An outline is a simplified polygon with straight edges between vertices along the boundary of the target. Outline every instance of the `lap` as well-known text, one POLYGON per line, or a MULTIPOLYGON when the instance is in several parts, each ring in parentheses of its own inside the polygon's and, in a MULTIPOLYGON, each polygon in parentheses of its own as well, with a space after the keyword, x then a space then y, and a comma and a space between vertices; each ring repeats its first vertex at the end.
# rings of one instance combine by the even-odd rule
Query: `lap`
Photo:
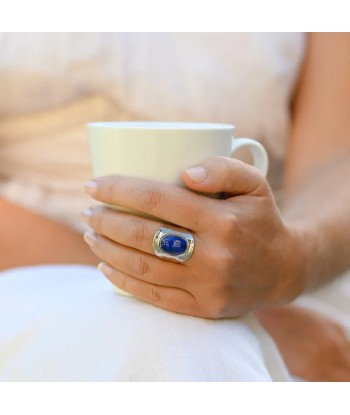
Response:
POLYGON ((175 314, 144 303, 134 298, 116 295, 110 283, 93 267, 68 265, 19 268, 0 273, 0 380, 5 381, 257 381, 286 380, 288 376, 275 348, 261 328, 252 317, 216 321, 175 314), (267 358, 265 350, 271 346, 273 350, 269 350, 267 358))

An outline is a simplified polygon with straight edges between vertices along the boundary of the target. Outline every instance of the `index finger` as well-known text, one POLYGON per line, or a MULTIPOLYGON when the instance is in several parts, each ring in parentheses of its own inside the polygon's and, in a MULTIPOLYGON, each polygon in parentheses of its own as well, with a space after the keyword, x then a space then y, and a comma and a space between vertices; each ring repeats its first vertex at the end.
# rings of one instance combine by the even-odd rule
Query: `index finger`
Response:
POLYGON ((85 191, 95 199, 109 205, 114 205, 129 208, 144 213, 173 224, 195 231, 203 227, 208 221, 208 215, 205 211, 211 208, 207 205, 215 201, 177 186, 148 180, 116 175, 97 177, 89 182, 85 183, 85 191))

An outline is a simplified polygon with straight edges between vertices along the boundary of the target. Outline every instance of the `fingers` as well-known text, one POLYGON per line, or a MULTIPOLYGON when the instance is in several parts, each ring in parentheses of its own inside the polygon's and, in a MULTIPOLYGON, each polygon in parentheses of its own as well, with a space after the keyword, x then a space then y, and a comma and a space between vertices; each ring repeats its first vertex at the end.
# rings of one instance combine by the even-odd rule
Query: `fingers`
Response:
POLYGON ((94 253, 101 259, 106 262, 119 271, 135 278, 148 283, 173 287, 186 287, 190 279, 188 273, 188 269, 181 264, 168 261, 160 260, 157 256, 150 255, 116 243, 100 235, 98 235, 90 231, 85 234, 84 238, 94 253))
POLYGON ((184 171, 182 176, 183 180, 188 187, 194 190, 205 193, 226 193, 231 196, 248 194, 252 195, 261 196, 266 195, 269 191, 268 185, 261 172, 253 166, 247 164, 236 159, 218 156, 209 158, 197 166, 184 171))
POLYGON ((95 232, 104 236, 118 243, 144 252, 150 254, 154 254, 152 243, 154 235, 157 230, 162 224, 159 222, 149 220, 126 213, 119 212, 113 209, 101 206, 97 206, 87 209, 83 212, 84 218, 89 225, 95 232))
POLYGON ((195 230, 199 229, 201 223, 208 221, 206 212, 211 211, 210 204, 214 201, 179 187, 146 180, 113 175, 115 176, 106 176, 97 178, 90 182, 85 184, 85 191, 95 199, 107 204, 121 206, 145 213, 190 230, 195 230))
POLYGON ((196 301, 192 294, 182 289, 175 288, 152 284, 143 281, 132 277, 111 267, 103 263, 98 267, 110 281, 112 284, 134 296, 144 301, 169 311, 175 312, 179 312, 193 316, 198 315, 198 309, 196 301))
POLYGON ((167 310, 189 315, 205 317, 203 309, 199 307, 195 296, 190 292, 193 281, 197 279, 187 264, 172 262, 160 259, 154 254, 149 241, 153 240, 154 232, 161 224, 101 206, 93 208, 94 214, 88 214, 88 223, 100 232, 104 232, 124 243, 134 244, 136 239, 137 249, 117 243, 105 236, 89 230, 84 236, 85 240, 96 255, 103 261, 98 267, 112 283, 119 288, 144 301, 167 310), (128 232, 130 228, 130 220, 139 222, 136 226, 137 231, 128 232), (113 228, 123 230, 120 234, 115 234, 113 228), (138 237, 132 234, 138 232, 138 237))
MULTIPOLYGON (((153 246, 153 241, 155 233, 164 224, 113 209, 102 206, 95 206, 83 211, 83 216, 87 223, 96 233, 104 236, 113 241, 118 243, 155 256, 153 246)), ((179 232, 188 231, 171 224, 171 229, 179 232)))

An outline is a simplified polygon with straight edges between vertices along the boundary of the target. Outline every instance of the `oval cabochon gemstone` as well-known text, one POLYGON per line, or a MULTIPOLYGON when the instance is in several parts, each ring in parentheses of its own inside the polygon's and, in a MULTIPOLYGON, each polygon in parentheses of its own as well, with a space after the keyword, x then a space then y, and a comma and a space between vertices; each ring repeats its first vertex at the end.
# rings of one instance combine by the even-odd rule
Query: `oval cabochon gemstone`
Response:
POLYGON ((171 255, 180 255, 182 254, 186 251, 187 247, 187 243, 186 239, 180 236, 176 235, 166 235, 161 239, 160 244, 161 249, 165 252, 171 255))

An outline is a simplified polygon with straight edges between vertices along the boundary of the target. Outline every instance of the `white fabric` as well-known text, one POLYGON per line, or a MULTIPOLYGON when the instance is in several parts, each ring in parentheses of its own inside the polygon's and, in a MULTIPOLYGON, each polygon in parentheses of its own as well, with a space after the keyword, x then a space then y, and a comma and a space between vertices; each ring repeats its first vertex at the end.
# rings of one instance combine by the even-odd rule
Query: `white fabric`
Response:
POLYGON ((112 285, 92 267, 74 266, 46 266, 15 269, 0 274, 0 381, 267 381, 288 380, 288 374, 279 358, 264 360, 264 353, 278 356, 274 344, 251 317, 214 321, 171 313, 144 303, 134 298, 120 296, 114 293, 112 285))
MULTIPOLYGON (((92 202, 81 190, 82 182, 92 177, 85 128, 88 121, 140 119, 147 120, 180 120, 235 123, 238 127, 237 135, 251 136, 265 141, 275 157, 281 157, 288 133, 288 101, 303 51, 303 36, 299 34, 72 34, 0 34, 0 173, 3 177, 0 194, 13 201, 81 230, 80 211, 92 202)), ((44 267, 9 271, 0 277, 1 322, 0 331, 0 379, 18 380, 286 380, 288 376, 277 350, 253 317, 215 322, 167 313, 135 300, 116 296, 102 276, 92 269, 77 267, 44 267)))
MULTIPOLYGON (((90 161, 85 130, 87 121, 116 120, 169 120, 224 122, 237 124, 237 136, 249 136, 260 140, 268 148, 271 159, 270 182, 276 191, 289 128, 289 100, 303 54, 304 36, 296 33, 171 34, 99 33, 85 34, 0 34, 0 195, 82 231, 80 211, 91 203, 81 190, 82 183, 91 177, 90 161)), ((288 380, 288 375, 278 352, 266 334, 252 317, 232 320, 212 321, 172 314, 132 299, 116 296, 107 281, 93 268, 76 266, 18 268, 0 274, 0 380, 288 380)), ((345 278, 298 300, 303 305, 328 311, 344 324, 349 324, 350 308, 350 277, 345 278)))

